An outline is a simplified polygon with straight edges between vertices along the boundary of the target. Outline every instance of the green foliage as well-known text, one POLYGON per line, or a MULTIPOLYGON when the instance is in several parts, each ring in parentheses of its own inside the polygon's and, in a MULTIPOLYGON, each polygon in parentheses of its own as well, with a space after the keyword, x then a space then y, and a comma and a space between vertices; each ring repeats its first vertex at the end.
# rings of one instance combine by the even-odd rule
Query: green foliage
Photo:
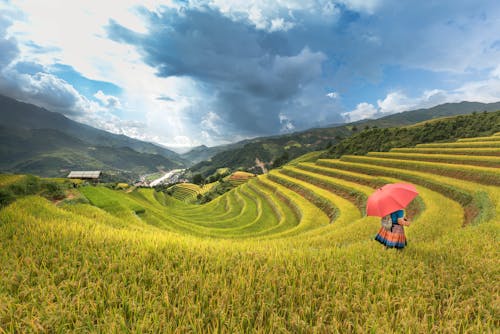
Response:
POLYGON ((198 173, 199 174, 194 174, 192 180, 193 183, 199 185, 203 184, 204 180, 203 176, 202 175, 198 173))
POLYGON ((45 182, 43 185, 44 190, 42 194, 45 197, 52 200, 59 200, 64 198, 65 196, 64 187, 60 184, 56 182, 45 182))
POLYGON ((343 140, 339 143, 333 146, 325 157, 339 157, 346 154, 362 155, 372 151, 388 151, 392 148, 399 147, 410 147, 422 143, 427 143, 446 140, 452 140, 463 137, 474 137, 484 135, 489 135, 500 130, 500 111, 487 113, 478 113, 470 115, 459 116, 447 119, 434 120, 413 126, 396 128, 375 128, 367 129, 361 132, 343 140))
POLYGON ((16 197, 15 196, 10 189, 0 188, 0 208, 6 206, 14 201, 16 197))
POLYGON ((234 188, 234 185, 230 182, 223 179, 219 179, 219 180, 215 186, 208 192, 199 197, 197 201, 200 204, 205 204, 226 193, 234 188))
MULTIPOLYGON (((333 145, 332 153, 326 157, 335 157, 345 154, 363 154, 369 151, 386 151, 393 147, 402 147, 411 146, 421 142, 440 140, 440 136, 447 139, 446 129, 439 129, 440 135, 435 136, 431 133, 421 132, 422 138, 418 136, 409 140, 402 138, 387 139, 386 135, 393 134, 392 130, 386 133, 381 131, 385 128, 390 128, 406 126, 436 118, 468 114, 476 110, 482 110, 495 111, 500 109, 500 103, 485 104, 479 103, 464 102, 444 104, 428 109, 422 109, 404 112, 373 120, 364 120, 353 123, 328 127, 313 129, 301 132, 271 137, 263 137, 244 141, 222 147, 210 148, 202 148, 203 153, 209 150, 211 154, 203 155, 203 160, 211 160, 198 162, 189 169, 194 173, 200 173, 206 177, 212 174, 220 167, 228 167, 232 170, 240 169, 259 174, 263 172, 256 165, 256 157, 268 167, 272 161, 282 156, 285 151, 289 153, 289 161, 313 151, 323 150, 326 146, 333 145), (341 140, 351 136, 368 139, 366 142, 357 139, 351 144, 343 143, 336 151, 336 146, 341 140), (373 136, 366 136, 366 132, 373 131, 373 136)), ((477 126, 477 124, 469 126, 465 123, 461 124, 467 132, 461 133, 460 127, 455 129, 455 138, 475 136, 484 124, 477 126)), ((192 155, 190 159, 194 159, 196 155, 192 155)))
POLYGON ((273 168, 277 168, 285 164, 289 161, 289 154, 286 150, 281 156, 274 160, 272 164, 273 168))
POLYGON ((228 168, 219 168, 215 173, 209 176, 206 180, 207 183, 211 183, 216 182, 230 174, 230 169, 228 168))
POLYGON ((120 180, 130 180, 136 178, 140 174, 155 172, 162 166, 166 169, 172 169, 185 166, 189 163, 174 152, 147 142, 144 142, 121 135, 113 134, 84 125, 71 120, 58 113, 51 112, 33 105, 22 103, 0 95, 0 169, 20 173, 29 173, 49 177, 66 176, 69 170, 105 170, 111 172, 111 175, 119 175, 125 177, 120 180), (130 173, 122 173, 126 169, 130 173))

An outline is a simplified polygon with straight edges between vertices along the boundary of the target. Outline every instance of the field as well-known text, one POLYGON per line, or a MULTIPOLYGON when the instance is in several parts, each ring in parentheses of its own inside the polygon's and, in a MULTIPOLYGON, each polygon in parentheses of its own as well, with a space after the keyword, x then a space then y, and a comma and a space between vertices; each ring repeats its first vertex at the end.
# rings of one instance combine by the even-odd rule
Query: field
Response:
POLYGON ((255 174, 250 173, 241 171, 236 171, 223 179, 229 182, 234 186, 238 186, 243 184, 254 177, 255 177, 255 174))
MULTIPOLYGON (((495 333, 500 329, 500 252, 499 243, 500 221, 500 134, 488 137, 463 140, 453 143, 437 143, 363 156, 344 156, 339 159, 297 160, 268 174, 253 178, 205 205, 188 204, 182 196, 170 196, 152 189, 137 189, 129 193, 91 186, 79 188, 90 204, 63 202, 57 205, 39 196, 22 197, 0 210, 0 332, 91 332, 242 333, 251 332, 274 333, 495 333), (402 251, 386 250, 373 239, 380 226, 379 219, 365 216, 366 198, 383 184, 400 181, 416 184, 420 196, 406 210, 413 224, 405 230, 410 244, 402 251)), ((0 186, 15 183, 19 177, 0 175, 0 186)))
POLYGON ((172 197, 182 202, 189 203, 194 202, 197 198, 198 195, 202 195, 211 190, 215 183, 211 183, 201 186, 195 184, 189 183, 179 183, 168 188, 170 193, 172 197))

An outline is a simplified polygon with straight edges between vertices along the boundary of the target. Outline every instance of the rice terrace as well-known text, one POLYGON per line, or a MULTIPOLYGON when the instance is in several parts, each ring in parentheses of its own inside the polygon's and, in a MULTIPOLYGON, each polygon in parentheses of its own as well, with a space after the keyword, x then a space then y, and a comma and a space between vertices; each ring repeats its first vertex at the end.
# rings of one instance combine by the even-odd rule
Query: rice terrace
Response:
MULTIPOLYGON (((500 209, 500 132, 488 137, 462 139, 453 143, 425 144, 403 150, 305 162, 287 166, 250 180, 205 205, 188 204, 152 189, 137 189, 131 192, 90 185, 78 188, 79 195, 89 200, 87 204, 72 200, 55 205, 40 196, 24 196, 0 211, 2 256, 0 327, 5 332, 47 331, 154 332, 351 332, 378 331, 398 323, 405 332, 494 332, 499 326, 498 292, 499 258, 498 240, 500 209), (364 200, 376 187, 396 181, 408 181, 417 185, 421 198, 413 207, 415 222, 407 231, 411 244, 402 254, 383 250, 371 239, 379 224, 378 218, 364 216, 364 200), (452 150, 471 149, 480 144, 490 155, 474 155, 452 150), (386 269, 388 261, 397 263, 390 270, 386 269)), ((23 182, 23 176, 1 175, 1 186, 23 182)))
POLYGON ((0 0, 0 333, 264 333, 321 334, 350 333, 467 334, 500 333, 500 14, 500 1, 280 0, 180 0, 116 1, 0 0))

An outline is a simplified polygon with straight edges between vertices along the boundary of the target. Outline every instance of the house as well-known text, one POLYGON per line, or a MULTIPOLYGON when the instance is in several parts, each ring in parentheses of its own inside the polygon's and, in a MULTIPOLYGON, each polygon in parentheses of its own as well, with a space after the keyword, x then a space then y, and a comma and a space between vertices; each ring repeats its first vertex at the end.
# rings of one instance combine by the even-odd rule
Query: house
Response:
POLYGON ((89 181, 93 183, 97 183, 99 182, 99 178, 101 174, 101 171, 71 171, 67 177, 70 179, 79 179, 89 181))

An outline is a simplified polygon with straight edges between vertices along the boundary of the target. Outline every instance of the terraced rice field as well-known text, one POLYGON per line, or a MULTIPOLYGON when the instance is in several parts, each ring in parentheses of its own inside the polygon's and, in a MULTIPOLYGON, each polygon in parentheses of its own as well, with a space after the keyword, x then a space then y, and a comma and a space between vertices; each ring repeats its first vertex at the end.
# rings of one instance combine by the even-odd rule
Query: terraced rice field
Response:
POLYGON ((345 156, 338 160, 320 159, 314 162, 297 162, 253 179, 205 205, 193 205, 150 189, 138 189, 128 194, 101 187, 85 187, 81 190, 91 204, 64 205, 57 207, 38 196, 21 199, 0 211, 0 265, 0 332, 121 332, 334 333, 338 332, 467 333, 497 332, 500 327, 499 279, 500 275, 500 169, 498 163, 500 150, 495 136, 464 140, 455 143, 426 145, 363 156, 345 156), (410 243, 404 251, 386 250, 372 239, 379 228, 379 219, 365 216, 366 199, 378 186, 399 181, 416 184, 420 195, 407 210, 414 223, 406 231, 410 243), (479 148, 485 154, 472 155, 479 148))
POLYGON ((249 180, 255 177, 255 174, 250 173, 241 171, 236 171, 223 179, 229 182, 234 186, 237 186, 241 185, 245 183, 249 180))
POLYGON ((195 184, 189 183, 179 183, 169 188, 172 192, 172 196, 176 199, 180 201, 188 203, 192 202, 196 200, 198 195, 202 195, 209 191, 216 183, 212 183, 201 186, 195 184))

